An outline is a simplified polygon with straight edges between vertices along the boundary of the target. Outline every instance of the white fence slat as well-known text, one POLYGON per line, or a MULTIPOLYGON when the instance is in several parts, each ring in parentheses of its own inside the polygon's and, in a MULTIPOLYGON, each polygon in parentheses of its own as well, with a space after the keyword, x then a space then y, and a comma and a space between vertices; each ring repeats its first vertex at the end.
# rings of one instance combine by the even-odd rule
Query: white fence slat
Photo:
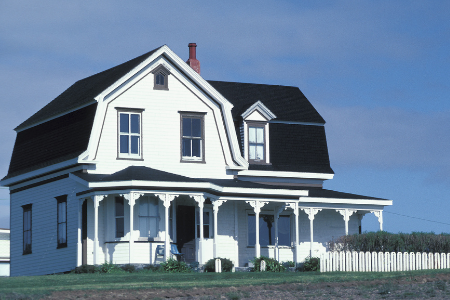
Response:
POLYGON ((420 268, 418 266, 418 269, 424 269, 428 269, 428 258, 427 253, 422 253, 422 267, 420 268))
POLYGON ((434 269, 440 269, 441 262, 440 259, 440 255, 438 253, 434 253, 434 269))
POLYGON ((409 256, 409 270, 416 270, 415 265, 415 253, 411 252, 409 256))
POLYGON ((352 251, 352 271, 356 272, 359 271, 358 264, 357 256, 357 252, 356 251, 352 251))
POLYGON ((403 266, 403 271, 408 271, 410 270, 409 265, 409 254, 406 252, 404 252, 403 255, 403 262, 404 268, 403 266))
POLYGON ((393 272, 397 271, 397 265, 396 254, 395 252, 391 252, 390 255, 391 267, 391 271, 393 272))
POLYGON ((366 252, 364 253, 365 259, 365 265, 366 263, 365 271, 367 272, 371 272, 372 270, 372 263, 371 256, 370 252, 366 252))
POLYGON ((358 264, 359 272, 364 272, 366 271, 365 266, 365 259, 364 252, 360 251, 359 253, 358 251, 358 264))
POLYGON ((345 271, 347 272, 352 271, 351 268, 351 252, 347 251, 345 254, 345 271))
POLYGON ((389 272, 391 271, 390 266, 390 256, 389 252, 385 252, 384 255, 384 270, 385 272, 389 272))
POLYGON ((440 254, 441 258, 441 269, 445 269, 447 264, 446 263, 446 257, 444 253, 442 253, 440 254))
POLYGON ((430 269, 434 269, 434 257, 432 253, 428 253, 428 268, 430 269))

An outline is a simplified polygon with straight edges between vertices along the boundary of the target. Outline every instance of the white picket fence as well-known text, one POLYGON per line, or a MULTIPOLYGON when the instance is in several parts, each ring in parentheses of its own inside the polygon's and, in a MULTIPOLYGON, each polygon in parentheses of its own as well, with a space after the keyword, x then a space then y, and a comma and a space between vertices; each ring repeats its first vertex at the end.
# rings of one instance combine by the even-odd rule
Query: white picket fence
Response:
POLYGON ((450 268, 450 253, 418 253, 374 252, 364 252, 349 251, 345 252, 328 252, 320 254, 320 272, 327 272, 341 271, 352 272, 385 272, 404 271, 430 269, 443 269, 450 268))

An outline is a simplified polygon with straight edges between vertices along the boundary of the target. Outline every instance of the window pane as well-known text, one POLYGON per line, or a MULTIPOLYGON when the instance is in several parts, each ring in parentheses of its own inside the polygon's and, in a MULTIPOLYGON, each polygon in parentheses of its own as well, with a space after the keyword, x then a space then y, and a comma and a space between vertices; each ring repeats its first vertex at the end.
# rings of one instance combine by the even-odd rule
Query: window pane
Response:
POLYGON ((278 241, 279 245, 291 246, 290 245, 290 235, 291 237, 290 228, 290 216, 286 216, 282 215, 278 220, 278 241))
POLYGON ((192 142, 192 156, 195 157, 201 157, 201 140, 197 139, 193 139, 192 142))
POLYGON ((209 212, 204 212, 203 215, 203 223, 208 225, 210 220, 209 219, 209 212))
POLYGON ((139 134, 140 132, 140 115, 136 114, 131 114, 131 133, 134 133, 139 134))
POLYGON ((159 72, 156 76, 156 84, 160 85, 164 85, 164 76, 160 73, 159 72))
POLYGON ((62 223, 58 225, 58 243, 61 244, 66 243, 66 223, 62 223))
POLYGON ((149 216, 153 216, 154 217, 158 216, 158 204, 157 199, 153 199, 155 198, 149 200, 149 216))
POLYGON ((201 121, 202 120, 193 118, 192 121, 192 136, 195 137, 201 137, 201 121))
POLYGON ((124 237, 124 218, 116 218, 116 236, 117 238, 124 237))
POLYGON ((149 231, 148 233, 147 217, 140 217, 139 219, 139 223, 140 237, 148 237, 149 231))
POLYGON ((58 203, 58 209, 59 207, 58 214, 58 221, 59 223, 64 222, 66 222, 66 202, 62 202, 58 203))
POLYGON ((182 155, 185 156, 191 156, 191 140, 189 139, 183 138, 182 142, 183 144, 182 155))
POLYGON ((128 153, 129 136, 125 135, 121 135, 120 138, 120 153, 128 153))
POLYGON ((256 128, 257 134, 257 141, 255 142, 260 143, 264 143, 264 129, 262 127, 258 127, 256 128))
POLYGON ((264 147, 262 146, 257 145, 259 146, 255 147, 256 149, 256 158, 254 159, 263 159, 264 157, 264 147))
POLYGON ((141 199, 139 202, 139 215, 142 216, 148 216, 148 200, 146 199, 141 199))
POLYGON ((204 236, 202 237, 207 238, 211 237, 210 236, 210 233, 209 232, 210 226, 208 225, 204 225, 204 236))
POLYGON ((189 118, 183 118, 183 136, 192 136, 191 123, 191 119, 189 118))
POLYGON ((249 148, 249 159, 256 159, 256 146, 254 145, 250 145, 249 148))
POLYGON ((149 218, 149 237, 156 237, 157 235, 157 218, 153 217, 149 217, 148 220, 149 218))
POLYGON ((129 133, 129 115, 127 114, 122 114, 121 112, 120 117, 120 132, 125 133, 129 133))
POLYGON ((252 143, 256 143, 256 128, 254 127, 249 127, 249 142, 252 143))
POLYGON ((254 246, 256 242, 256 226, 255 222, 256 218, 255 215, 248 215, 248 245, 250 246, 254 246))
POLYGON ((120 216, 124 216, 124 202, 123 198, 116 198, 115 205, 115 215, 116 217, 120 216))
POLYGON ((141 139, 137 136, 131 136, 131 153, 134 154, 139 154, 139 139, 141 139))

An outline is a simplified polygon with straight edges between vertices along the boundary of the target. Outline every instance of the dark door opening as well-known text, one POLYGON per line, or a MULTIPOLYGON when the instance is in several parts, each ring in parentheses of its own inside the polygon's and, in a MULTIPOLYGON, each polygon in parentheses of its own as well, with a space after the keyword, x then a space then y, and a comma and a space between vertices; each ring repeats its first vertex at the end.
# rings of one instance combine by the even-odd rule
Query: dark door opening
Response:
POLYGON ((191 262, 195 261, 195 206, 189 206, 177 205, 176 221, 177 239, 177 244, 179 251, 185 254, 185 258, 187 262, 191 262))

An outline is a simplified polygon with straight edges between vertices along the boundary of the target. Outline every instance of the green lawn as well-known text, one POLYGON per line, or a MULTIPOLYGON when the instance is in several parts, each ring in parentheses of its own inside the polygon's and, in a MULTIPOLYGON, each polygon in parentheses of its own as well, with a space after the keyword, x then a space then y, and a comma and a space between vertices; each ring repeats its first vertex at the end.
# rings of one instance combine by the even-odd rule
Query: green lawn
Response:
POLYGON ((309 272, 301 273, 297 272, 273 273, 266 272, 262 273, 189 273, 179 274, 157 273, 141 273, 85 274, 72 274, 22 277, 0 278, 0 297, 14 293, 25 295, 41 295, 48 294, 54 291, 73 290, 106 289, 160 289, 171 288, 190 289, 196 287, 221 287, 270 284, 297 283, 335 282, 352 281, 363 281, 377 279, 411 279, 416 276, 425 275, 431 276, 442 273, 450 273, 450 270, 423 270, 425 271, 378 273, 369 273, 343 272, 327 273, 309 272))

